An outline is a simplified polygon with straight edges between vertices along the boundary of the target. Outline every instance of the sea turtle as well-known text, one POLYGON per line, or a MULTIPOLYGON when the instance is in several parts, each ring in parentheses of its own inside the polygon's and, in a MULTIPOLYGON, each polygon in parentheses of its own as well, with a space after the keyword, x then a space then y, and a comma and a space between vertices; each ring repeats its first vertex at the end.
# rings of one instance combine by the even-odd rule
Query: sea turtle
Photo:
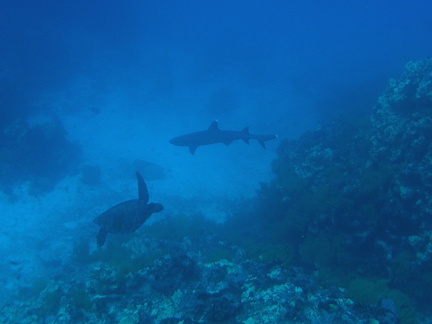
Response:
POLYGON ((156 203, 148 203, 149 197, 148 190, 145 182, 140 173, 136 172, 138 183, 138 192, 139 198, 125 201, 118 204, 110 208, 95 218, 94 222, 101 227, 97 235, 97 243, 99 247, 103 246, 108 233, 116 234, 119 233, 132 233, 142 226, 142 225, 153 213, 162 211, 164 207, 162 204, 156 203))

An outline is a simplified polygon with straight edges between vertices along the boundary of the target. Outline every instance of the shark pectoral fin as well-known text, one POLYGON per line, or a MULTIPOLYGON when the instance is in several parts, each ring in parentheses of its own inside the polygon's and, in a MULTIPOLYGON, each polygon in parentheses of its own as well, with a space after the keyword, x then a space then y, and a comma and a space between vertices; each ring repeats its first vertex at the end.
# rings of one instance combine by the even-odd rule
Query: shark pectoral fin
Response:
POLYGON ((224 141, 223 143, 228 146, 228 145, 232 143, 233 140, 226 140, 228 141, 224 141))
POLYGON ((102 226, 99 231, 97 235, 97 245, 100 247, 102 247, 104 244, 108 233, 106 229, 102 226))
POLYGON ((266 149, 265 142, 264 140, 258 140, 259 144, 265 149, 266 149))
POLYGON ((243 138, 243 141, 247 144, 249 144, 249 138, 243 138))
POLYGON ((198 146, 189 146, 189 150, 191 154, 194 154, 198 146))

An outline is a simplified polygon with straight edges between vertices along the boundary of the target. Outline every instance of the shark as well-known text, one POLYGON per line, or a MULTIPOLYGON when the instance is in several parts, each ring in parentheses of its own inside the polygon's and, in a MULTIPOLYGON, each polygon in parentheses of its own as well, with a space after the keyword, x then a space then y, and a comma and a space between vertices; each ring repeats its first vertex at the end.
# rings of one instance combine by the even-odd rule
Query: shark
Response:
POLYGON ((239 131, 219 130, 218 121, 214 120, 207 130, 189 133, 172 138, 169 142, 174 145, 179 146, 188 146, 191 154, 194 154, 196 150, 199 146, 221 143, 227 145, 236 140, 242 140, 249 145, 249 140, 254 139, 264 148, 266 149, 265 142, 271 140, 276 139, 278 135, 258 135, 249 133, 249 127, 245 127, 243 130, 239 131))

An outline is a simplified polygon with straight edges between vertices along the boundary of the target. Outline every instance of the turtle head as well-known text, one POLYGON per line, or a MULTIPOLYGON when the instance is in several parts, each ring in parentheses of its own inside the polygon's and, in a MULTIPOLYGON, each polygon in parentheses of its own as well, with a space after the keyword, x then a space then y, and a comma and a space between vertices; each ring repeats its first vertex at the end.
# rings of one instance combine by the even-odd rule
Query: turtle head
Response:
POLYGON ((149 203, 148 206, 148 210, 152 213, 154 213, 162 211, 164 208, 162 204, 156 203, 149 203))

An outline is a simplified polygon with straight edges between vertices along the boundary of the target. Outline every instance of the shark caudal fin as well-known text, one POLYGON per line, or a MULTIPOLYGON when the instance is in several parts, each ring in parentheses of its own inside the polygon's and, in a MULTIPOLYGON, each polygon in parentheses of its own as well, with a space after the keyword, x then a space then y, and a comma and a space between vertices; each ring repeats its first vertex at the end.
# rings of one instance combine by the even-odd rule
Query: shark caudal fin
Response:
POLYGON ((265 142, 269 140, 272 140, 277 138, 277 135, 254 135, 254 136, 250 138, 252 138, 256 139, 263 148, 266 149, 265 142))

